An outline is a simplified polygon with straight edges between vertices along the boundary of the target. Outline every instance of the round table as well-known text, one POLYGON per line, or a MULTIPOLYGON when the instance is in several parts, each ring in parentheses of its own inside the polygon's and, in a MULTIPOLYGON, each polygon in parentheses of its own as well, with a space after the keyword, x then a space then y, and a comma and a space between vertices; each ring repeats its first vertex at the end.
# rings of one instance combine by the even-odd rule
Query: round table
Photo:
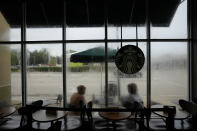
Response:
MULTIPOLYGON (((184 111, 180 108, 177 108, 176 106, 176 112, 174 116, 174 120, 181 120, 181 126, 184 127, 184 120, 188 118, 190 115, 190 114, 184 111)), ((167 118, 168 116, 168 114, 160 111, 161 112, 155 112, 155 114, 157 114, 162 117, 167 118)), ((152 105, 151 108, 162 108, 165 106, 163 105, 158 104, 156 105, 152 105)))
POLYGON ((44 122, 51 122, 51 127, 54 123, 54 122, 59 120, 63 118, 64 119, 64 123, 61 128, 65 130, 72 130, 80 127, 81 126, 81 122, 79 116, 70 116, 66 114, 69 112, 65 111, 58 111, 48 112, 45 110, 39 110, 34 113, 33 114, 32 116, 34 121, 36 121, 40 123, 42 122, 46 123, 44 122))
POLYGON ((4 107, 0 108, 0 118, 3 118, 11 115, 16 112, 16 108, 12 106, 7 106, 9 107, 4 107))
MULTIPOLYGON (((181 109, 182 108, 177 108, 176 106, 176 112, 174 118, 176 120, 183 120, 189 117, 189 114, 181 109)), ((168 114, 165 113, 160 111, 161 112, 156 112, 156 114, 157 114, 164 117, 168 117, 168 114)), ((164 105, 157 104, 159 105, 154 105, 150 107, 152 108, 163 108, 164 105)))
POLYGON ((54 121, 56 121, 65 117, 67 113, 67 111, 57 111, 51 112, 51 113, 45 110, 40 110, 36 111, 36 112, 32 114, 33 120, 39 122, 51 122, 52 125, 54 121))
MULTIPOLYGON (((112 121, 112 122, 114 129, 115 131, 116 129, 116 121, 123 120, 129 118, 131 116, 131 112, 99 112, 99 115, 103 118, 107 120, 112 121)), ((106 109, 124 109, 126 108, 120 107, 106 107, 106 109)))

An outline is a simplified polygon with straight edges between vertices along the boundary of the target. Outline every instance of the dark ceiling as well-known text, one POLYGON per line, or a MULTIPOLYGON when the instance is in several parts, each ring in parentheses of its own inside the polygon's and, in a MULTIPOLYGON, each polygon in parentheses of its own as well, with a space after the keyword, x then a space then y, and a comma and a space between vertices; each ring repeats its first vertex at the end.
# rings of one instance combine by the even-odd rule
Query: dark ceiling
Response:
MULTIPOLYGON (((139 25, 145 25, 146 15, 145 0, 66 0, 66 9, 65 13, 66 15, 66 24, 69 26, 75 26, 79 27, 88 26, 104 26, 105 13, 108 19, 108 24, 115 25, 130 25, 135 26, 136 22, 139 25)), ((63 0, 27 0, 27 5, 26 22, 28 27, 46 27, 61 26, 62 24, 64 12, 63 9, 63 0)), ((151 22, 153 26, 159 26, 168 27, 174 15, 181 0, 150 0, 150 16, 151 22)), ((0 10, 8 22, 12 27, 20 26, 22 21, 21 0, 0 0, 0 10)))

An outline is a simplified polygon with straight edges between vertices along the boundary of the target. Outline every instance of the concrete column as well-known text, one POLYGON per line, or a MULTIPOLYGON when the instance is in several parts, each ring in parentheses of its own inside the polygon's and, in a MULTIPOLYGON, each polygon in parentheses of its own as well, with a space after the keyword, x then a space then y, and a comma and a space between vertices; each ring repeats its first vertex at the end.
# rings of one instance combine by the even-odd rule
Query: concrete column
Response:
MULTIPOLYGON (((11 72, 10 68, 11 64, 9 45, 0 45, 0 102, 7 102, 9 105, 11 102, 11 72)), ((10 26, 9 25, 0 11, 0 41, 9 41, 10 26)))

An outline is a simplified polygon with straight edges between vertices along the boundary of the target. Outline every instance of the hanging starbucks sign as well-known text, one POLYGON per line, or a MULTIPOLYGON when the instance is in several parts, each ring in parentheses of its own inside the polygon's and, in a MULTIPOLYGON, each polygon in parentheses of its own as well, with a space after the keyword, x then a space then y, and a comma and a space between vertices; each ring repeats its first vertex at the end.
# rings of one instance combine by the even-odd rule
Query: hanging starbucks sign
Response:
POLYGON ((128 74, 134 74, 141 70, 144 64, 145 60, 144 54, 143 53, 141 49, 136 46, 132 45, 126 45, 119 49, 120 50, 116 53, 115 58, 115 63, 118 69, 122 72, 128 74))

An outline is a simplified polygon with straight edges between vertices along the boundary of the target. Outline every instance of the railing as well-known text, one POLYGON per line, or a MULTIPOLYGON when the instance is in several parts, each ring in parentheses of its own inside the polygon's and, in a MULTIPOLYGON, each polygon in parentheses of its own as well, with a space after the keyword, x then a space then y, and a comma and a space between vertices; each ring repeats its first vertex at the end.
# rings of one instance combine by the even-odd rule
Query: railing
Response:
POLYGON ((45 110, 49 110, 58 111, 56 110, 65 111, 73 111, 73 112, 77 111, 84 112, 82 111, 97 112, 137 112, 141 114, 140 116, 143 121, 144 121, 145 117, 147 121, 147 128, 149 128, 149 121, 151 116, 151 112, 166 112, 168 113, 168 117, 166 119, 166 126, 167 130, 173 130, 174 128, 174 109, 170 108, 151 108, 135 109, 121 109, 123 108, 119 109, 115 108, 116 109, 102 108, 90 108, 92 109, 87 108, 83 109, 85 108, 70 108, 54 107, 40 107, 29 105, 25 106, 30 110, 28 111, 34 110, 38 110, 42 109, 45 110))

